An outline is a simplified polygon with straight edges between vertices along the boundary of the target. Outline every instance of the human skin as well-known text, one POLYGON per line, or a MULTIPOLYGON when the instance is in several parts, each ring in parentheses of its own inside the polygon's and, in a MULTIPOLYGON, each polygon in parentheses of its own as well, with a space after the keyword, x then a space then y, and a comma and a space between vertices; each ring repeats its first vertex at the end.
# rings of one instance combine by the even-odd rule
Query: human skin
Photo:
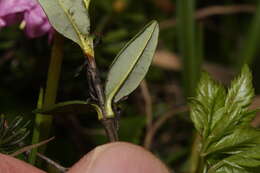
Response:
MULTIPOLYGON (((117 142, 113 143, 107 144, 97 147, 82 158, 75 164, 71 167, 67 173, 169 173, 169 171, 165 165, 162 162, 149 152, 139 146, 128 143, 122 142, 117 142)), ((24 162, 8 156, 0 154, 0 173, 45 173, 45 172, 28 164, 24 162)))

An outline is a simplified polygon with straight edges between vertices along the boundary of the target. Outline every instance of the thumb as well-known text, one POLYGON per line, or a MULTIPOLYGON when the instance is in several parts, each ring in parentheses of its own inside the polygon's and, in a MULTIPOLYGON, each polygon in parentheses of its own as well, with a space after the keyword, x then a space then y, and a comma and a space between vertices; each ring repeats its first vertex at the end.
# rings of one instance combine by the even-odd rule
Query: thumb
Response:
POLYGON ((128 143, 122 142, 112 143, 103 145, 96 148, 88 154, 75 164, 67 173, 169 173, 169 171, 163 163, 153 155, 149 152, 139 146, 128 143))
POLYGON ((45 173, 45 172, 33 166, 22 161, 6 155, 0 153, 0 173, 45 173))

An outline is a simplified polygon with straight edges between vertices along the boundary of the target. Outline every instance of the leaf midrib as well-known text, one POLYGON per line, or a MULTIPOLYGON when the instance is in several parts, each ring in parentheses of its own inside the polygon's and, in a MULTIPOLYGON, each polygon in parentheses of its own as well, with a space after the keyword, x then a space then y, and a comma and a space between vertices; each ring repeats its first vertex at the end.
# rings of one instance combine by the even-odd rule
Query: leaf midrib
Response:
POLYGON ((57 0, 58 2, 58 3, 63 10, 65 15, 65 17, 66 15, 69 21, 72 25, 81 44, 80 43, 81 47, 84 45, 84 40, 83 42, 84 38, 83 40, 82 35, 81 33, 75 24, 74 21, 70 15, 65 7, 62 3, 61 0, 57 0))

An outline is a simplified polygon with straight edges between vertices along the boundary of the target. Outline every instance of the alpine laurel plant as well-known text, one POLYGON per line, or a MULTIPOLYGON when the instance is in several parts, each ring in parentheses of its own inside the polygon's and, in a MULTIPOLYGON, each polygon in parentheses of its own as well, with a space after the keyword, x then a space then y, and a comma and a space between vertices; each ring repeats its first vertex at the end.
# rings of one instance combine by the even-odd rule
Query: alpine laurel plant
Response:
POLYGON ((259 172, 260 166, 260 130, 250 126, 250 122, 255 117, 256 110, 249 110, 248 106, 251 102, 254 95, 254 91, 252 83, 252 75, 248 67, 249 66, 244 66, 240 74, 236 79, 232 81, 230 88, 227 90, 221 85, 212 79, 207 73, 203 73, 198 86, 196 98, 190 98, 191 114, 191 118, 201 138, 199 148, 198 148, 203 166, 200 172, 207 173, 255 173, 259 172))
POLYGON ((159 26, 157 21, 152 21, 146 25, 143 29, 126 44, 117 55, 111 66, 107 76, 106 82, 101 82, 96 63, 93 42, 93 37, 90 31, 90 27, 89 10, 90 0, 39 0, 40 5, 41 5, 54 29, 60 34, 79 45, 86 59, 86 68, 90 97, 89 102, 81 101, 71 101, 63 103, 59 103, 50 107, 35 111, 39 113, 50 113, 65 112, 72 109, 83 108, 82 111, 77 111, 83 113, 89 104, 97 110, 98 118, 103 124, 110 140, 114 141, 118 140, 117 131, 117 112, 113 109, 118 102, 124 97, 127 96, 136 89, 145 76, 150 66, 157 46, 159 31, 159 26))

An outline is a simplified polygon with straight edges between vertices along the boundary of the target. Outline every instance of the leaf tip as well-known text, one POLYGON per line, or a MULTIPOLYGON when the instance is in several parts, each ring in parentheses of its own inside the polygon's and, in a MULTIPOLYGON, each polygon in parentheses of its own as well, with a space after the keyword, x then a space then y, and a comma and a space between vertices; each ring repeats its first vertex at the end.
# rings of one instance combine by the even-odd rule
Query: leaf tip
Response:
POLYGON ((152 24, 154 28, 158 28, 159 31, 159 24, 157 20, 152 20, 151 22, 151 26, 152 24))

